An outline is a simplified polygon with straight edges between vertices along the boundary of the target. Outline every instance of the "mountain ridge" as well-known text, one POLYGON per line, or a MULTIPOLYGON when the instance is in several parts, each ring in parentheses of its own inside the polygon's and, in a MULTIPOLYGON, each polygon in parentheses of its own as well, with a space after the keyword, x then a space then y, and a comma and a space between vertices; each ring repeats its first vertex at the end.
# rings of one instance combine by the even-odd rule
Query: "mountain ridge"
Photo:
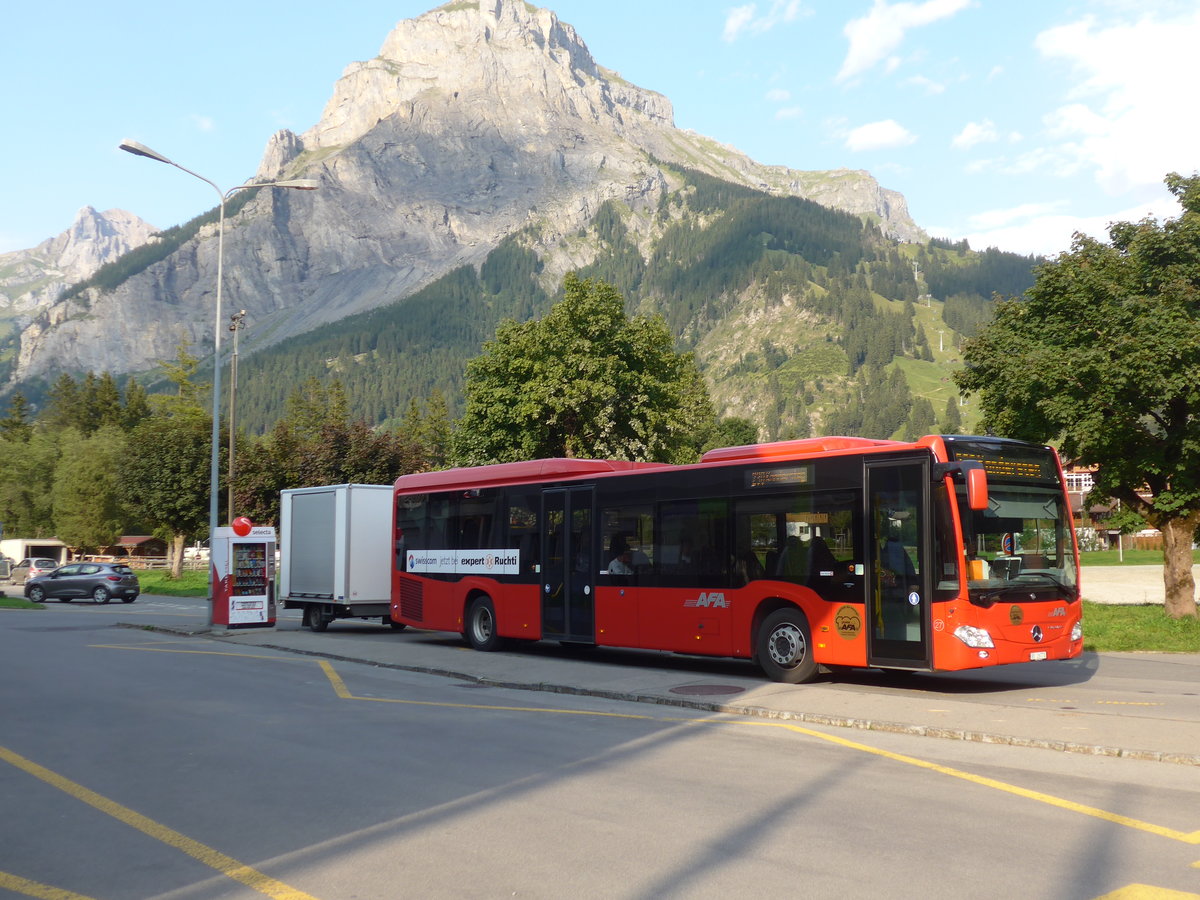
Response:
MULTIPOLYGON (((231 308, 247 308, 250 327, 242 336, 244 354, 366 310, 402 300, 461 265, 479 266, 507 237, 530 229, 544 259, 546 280, 594 261, 601 251, 576 237, 608 202, 622 206, 649 253, 663 201, 684 182, 665 164, 687 167, 778 196, 800 196, 859 215, 895 239, 924 240, 901 195, 883 188, 867 173, 851 170, 811 172, 758 164, 732 147, 676 127, 668 98, 636 86, 595 62, 579 35, 552 12, 512 0, 451 3, 396 25, 374 59, 348 65, 317 123, 302 135, 284 131, 271 136, 258 170, 258 177, 319 177, 323 188, 309 195, 267 189, 255 192, 226 223, 225 294, 231 308)), ((215 226, 207 225, 163 261, 154 263, 111 290, 92 288, 38 310, 37 319, 23 331, 8 383, 88 369, 125 373, 150 370, 185 338, 201 353, 213 340, 211 292, 216 278, 215 226)))

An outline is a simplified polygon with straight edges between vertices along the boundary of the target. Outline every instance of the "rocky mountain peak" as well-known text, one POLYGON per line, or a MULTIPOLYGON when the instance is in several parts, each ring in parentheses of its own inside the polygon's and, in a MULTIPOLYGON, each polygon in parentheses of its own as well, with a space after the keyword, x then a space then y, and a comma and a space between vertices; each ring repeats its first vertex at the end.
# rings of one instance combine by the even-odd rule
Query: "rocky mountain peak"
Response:
POLYGON ((25 313, 50 305, 65 288, 89 277, 102 266, 150 240, 157 229, 131 213, 115 209, 99 212, 89 205, 79 211, 70 227, 61 233, 44 241, 32 249, 0 254, 0 308, 25 313))
POLYGON ((65 231, 39 245, 34 252, 56 260, 58 267, 78 281, 96 271, 99 267, 149 240, 157 229, 125 210, 112 209, 101 213, 89 205, 80 210, 71 226, 65 231))
POLYGON ((448 129, 488 130, 509 141, 530 142, 585 123, 638 141, 646 123, 673 129, 673 108, 665 96, 632 85, 597 64, 573 27, 560 21, 552 11, 531 6, 519 0, 458 0, 396 25, 374 59, 349 64, 339 80, 318 124, 299 137, 285 131, 272 138, 259 171, 261 177, 274 177, 303 151, 323 155, 353 143, 387 121, 400 122, 408 134, 445 135, 448 129))

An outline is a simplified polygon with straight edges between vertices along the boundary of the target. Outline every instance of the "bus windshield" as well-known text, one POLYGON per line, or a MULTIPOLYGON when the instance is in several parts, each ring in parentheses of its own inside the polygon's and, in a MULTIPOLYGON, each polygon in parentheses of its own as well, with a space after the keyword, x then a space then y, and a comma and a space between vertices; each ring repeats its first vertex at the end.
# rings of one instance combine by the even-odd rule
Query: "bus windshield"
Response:
POLYGON ((1077 580, 1070 511, 1066 507, 1062 491, 1054 487, 1028 484, 1007 484, 989 481, 989 504, 987 509, 974 511, 967 507, 965 486, 958 491, 959 508, 964 530, 964 547, 967 555, 968 586, 972 601, 995 602, 1014 589, 1029 595, 1032 588, 1038 599, 1053 600, 1075 597, 1077 580))

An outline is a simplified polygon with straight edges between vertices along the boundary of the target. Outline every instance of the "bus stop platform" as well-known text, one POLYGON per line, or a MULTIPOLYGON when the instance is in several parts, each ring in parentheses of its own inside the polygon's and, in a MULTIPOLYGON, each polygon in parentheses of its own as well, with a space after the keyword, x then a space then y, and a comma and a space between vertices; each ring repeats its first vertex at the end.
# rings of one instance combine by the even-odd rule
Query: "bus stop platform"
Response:
MULTIPOLYGON (((574 694, 710 712, 714 714, 785 721, 855 740, 855 732, 878 731, 1200 766, 1200 654, 1086 653, 1076 660, 1039 662, 954 673, 910 673, 847 669, 802 686, 769 682, 751 662, 649 651, 563 646, 553 642, 524 644, 489 653, 469 650, 458 635, 409 629, 398 633, 376 620, 337 620, 320 634, 302 627, 296 619, 284 618, 274 628, 192 632, 223 644, 267 648, 327 660, 432 674, 479 685, 546 693, 574 694)), ((353 677, 346 677, 347 687, 353 693, 353 677)))

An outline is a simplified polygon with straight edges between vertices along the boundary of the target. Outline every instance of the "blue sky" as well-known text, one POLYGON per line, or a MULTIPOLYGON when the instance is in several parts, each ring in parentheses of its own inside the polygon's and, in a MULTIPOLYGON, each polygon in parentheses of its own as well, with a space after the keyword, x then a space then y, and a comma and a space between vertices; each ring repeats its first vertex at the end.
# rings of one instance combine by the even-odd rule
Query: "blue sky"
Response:
MULTIPOLYGON (((1107 222, 1179 214, 1161 181, 1167 172, 1200 170, 1200 118, 1193 109, 1194 51, 1200 44, 1200 4, 1194 0, 762 0, 747 2, 650 0, 562 0, 543 4, 576 28, 599 63, 673 101, 676 124, 736 147, 761 162, 800 169, 865 168, 887 187, 904 193, 914 220, 932 234, 1018 252, 1053 254, 1068 249, 1074 230, 1105 238, 1107 222)), ((185 221, 216 204, 213 189, 179 171, 117 150, 122 138, 136 139, 228 189, 253 175, 269 136, 280 127, 302 132, 316 123, 345 65, 375 56, 394 23, 432 9, 430 0, 351 0, 320 6, 268 0, 177 5, 130 0, 120 3, 21 4, 6 13, 0 48, 7 126, 0 148, 0 252, 29 248, 67 228, 81 207, 126 209, 161 229, 185 221)))

